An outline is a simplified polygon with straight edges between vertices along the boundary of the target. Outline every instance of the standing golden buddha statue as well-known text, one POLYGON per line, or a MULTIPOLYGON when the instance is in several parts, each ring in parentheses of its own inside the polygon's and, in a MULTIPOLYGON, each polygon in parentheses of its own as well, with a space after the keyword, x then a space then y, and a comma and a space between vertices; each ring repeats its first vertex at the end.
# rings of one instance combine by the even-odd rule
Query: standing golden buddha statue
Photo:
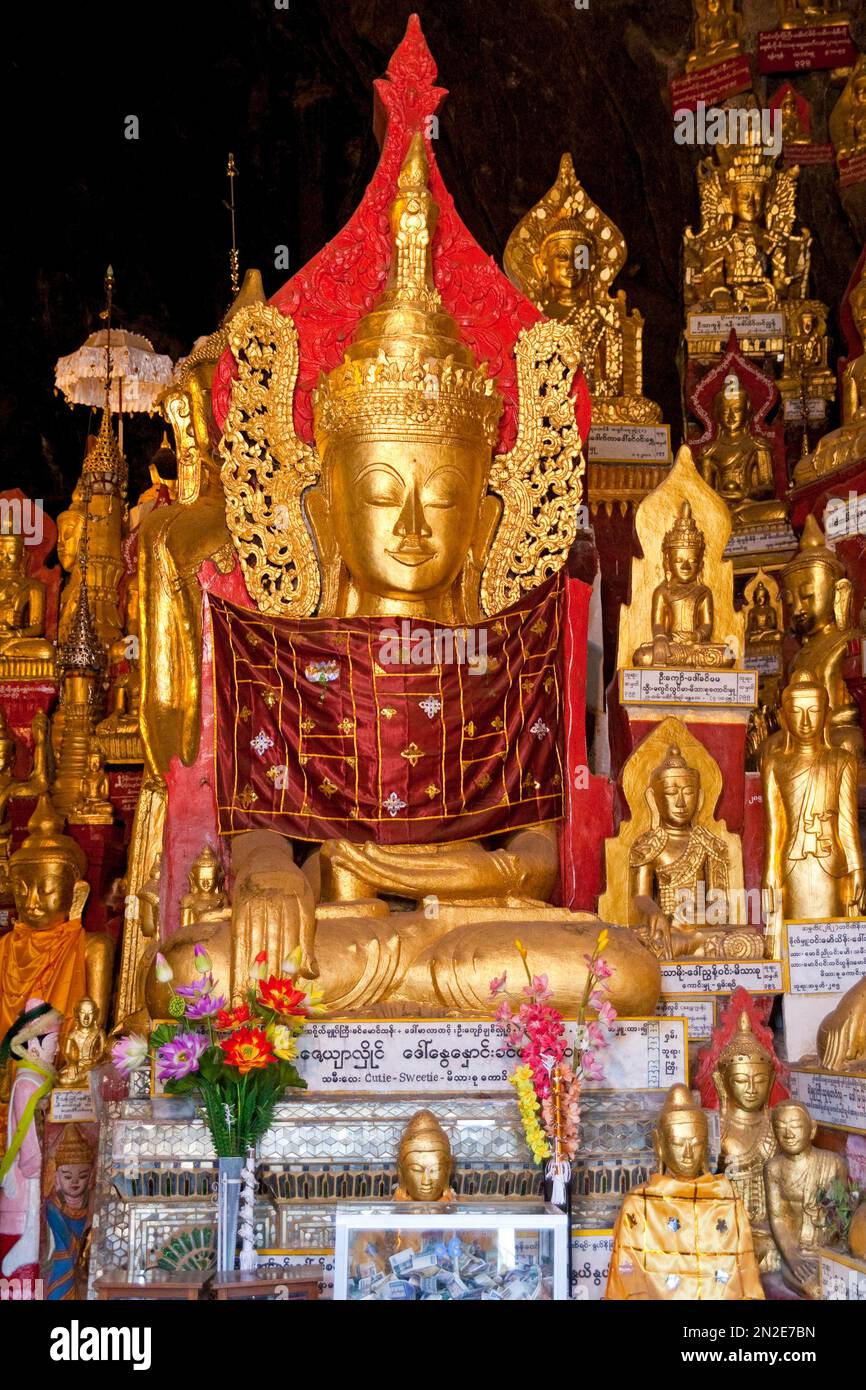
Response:
POLYGON ((749 1222, 741 1197, 727 1177, 710 1174, 708 1162, 708 1122, 686 1086, 678 1083, 669 1090, 652 1136, 659 1172, 627 1193, 617 1218, 605 1300, 762 1300, 763 1296, 749 1222))
POLYGON ((744 1010, 739 1017, 736 1031, 720 1052, 713 1078, 720 1105, 721 1131, 721 1156, 726 1174, 745 1206, 751 1224, 756 1254, 762 1271, 776 1266, 777 1258, 768 1225, 764 1181, 764 1162, 776 1152, 777 1144, 770 1116, 769 1102, 775 1078, 775 1068, 772 1055, 753 1033, 748 1015, 744 1010))
POLYGON ((804 673, 822 685, 827 693, 829 708, 828 736, 832 745, 846 747, 858 757, 863 756, 864 744, 859 708, 846 683, 842 669, 851 639, 859 640, 859 635, 851 620, 852 586, 839 555, 828 548, 816 518, 810 514, 805 523, 797 552, 783 567, 781 578, 784 602, 789 612, 791 627, 802 644, 790 666, 789 677, 804 673))
POLYGON ((642 395, 642 349, 643 319, 637 311, 628 311, 624 290, 612 296, 612 285, 626 261, 626 244, 621 232, 588 196, 576 176, 570 154, 563 154, 555 184, 515 227, 506 246, 503 265, 509 277, 546 316, 574 326, 593 407, 593 423, 653 423, 661 419, 660 408, 642 395))
POLYGON ((782 694, 780 732, 767 742, 761 764, 765 835, 763 887, 771 896, 771 910, 781 919, 801 922, 861 915, 866 884, 859 833, 857 802, 858 760, 848 747, 832 745, 829 739, 827 690, 804 670, 794 675, 782 694))
POLYGON ((89 438, 80 479, 74 491, 70 508, 58 517, 57 557, 69 576, 61 594, 58 645, 62 645, 69 637, 79 600, 86 553, 86 580, 90 607, 96 632, 102 645, 106 647, 124 635, 119 594, 125 567, 121 548, 127 525, 127 468, 114 432, 108 406, 103 409, 98 434, 89 438), (86 527, 86 552, 83 541, 86 527))

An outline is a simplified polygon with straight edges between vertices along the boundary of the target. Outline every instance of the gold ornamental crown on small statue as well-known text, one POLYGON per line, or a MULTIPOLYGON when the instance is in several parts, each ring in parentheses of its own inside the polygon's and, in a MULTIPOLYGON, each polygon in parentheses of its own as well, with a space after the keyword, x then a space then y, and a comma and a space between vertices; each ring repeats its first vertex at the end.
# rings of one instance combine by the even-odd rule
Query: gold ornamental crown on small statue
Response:
POLYGON ((503 403, 484 364, 476 365, 472 351, 460 339, 456 323, 444 309, 434 286, 430 250, 439 210, 428 189, 428 167, 421 132, 415 132, 398 178, 398 192, 390 212, 394 254, 387 287, 372 311, 361 322, 342 363, 321 379, 314 394, 314 426, 320 456, 333 435, 362 437, 371 432, 405 438, 407 427, 426 438, 461 437, 495 446, 503 403))

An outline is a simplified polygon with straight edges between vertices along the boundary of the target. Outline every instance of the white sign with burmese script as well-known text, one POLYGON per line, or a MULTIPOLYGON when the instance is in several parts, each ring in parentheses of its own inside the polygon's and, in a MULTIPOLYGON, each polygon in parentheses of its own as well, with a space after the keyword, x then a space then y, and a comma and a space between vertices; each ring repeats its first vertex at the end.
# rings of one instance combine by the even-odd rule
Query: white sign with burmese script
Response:
POLYGON ((665 425, 652 426, 648 425, 592 425, 588 439, 588 458, 590 462, 642 462, 669 463, 671 456, 669 427, 665 425))
POLYGON ((70 1089, 56 1088, 51 1092, 49 1112, 49 1118, 52 1122, 61 1123, 95 1121, 97 1117, 93 1097, 90 1089, 70 1089))
POLYGON ((659 1000, 656 1011, 660 1017, 681 1017, 687 1020, 689 1041, 693 1042, 697 1039, 710 1038, 715 1027, 715 1003, 713 999, 687 998, 659 1000))
POLYGON ((694 339, 727 338, 732 328, 736 330, 738 338, 782 338, 785 334, 785 319, 782 313, 773 312, 761 314, 718 314, 688 313, 688 336, 694 339))
POLYGON ((599 1301, 603 1299, 606 1289, 613 1243, 613 1231, 580 1231, 572 1230, 572 1243, 571 1298, 582 1301, 599 1301))
MULTIPOLYGON (((406 1092, 510 1092, 509 1077, 520 1060, 506 1042, 504 1027, 492 1020, 317 1020, 307 1025, 299 1040, 297 1065, 311 1092, 370 1091, 406 1092)), ((604 1081, 590 1084, 593 1089, 664 1089, 686 1078, 687 1027, 683 1018, 619 1019, 608 1034, 609 1046, 596 1050, 604 1070, 604 1081)), ((571 1045, 576 1039, 576 1023, 565 1025, 571 1045)))
POLYGON ((866 1076, 839 1074, 808 1068, 791 1068, 788 1083, 791 1095, 805 1104, 811 1113, 813 1120, 830 1128, 838 1128, 866 1134, 866 1076))
POLYGON ((785 928, 788 976, 787 989, 792 994, 837 994, 845 992, 866 974, 866 921, 849 919, 819 923, 787 923, 785 928))
POLYGON ((778 960, 677 960, 661 962, 662 996, 669 999, 699 995, 730 994, 740 987, 753 994, 776 994, 784 992, 782 962, 778 960))
POLYGON ((710 670, 686 668, 626 668, 621 669, 621 704, 648 704, 722 706, 755 706, 757 691, 757 671, 710 670))
POLYGON ((820 1259, 821 1301, 866 1301, 866 1265, 847 1258, 836 1252, 821 1251, 820 1259))

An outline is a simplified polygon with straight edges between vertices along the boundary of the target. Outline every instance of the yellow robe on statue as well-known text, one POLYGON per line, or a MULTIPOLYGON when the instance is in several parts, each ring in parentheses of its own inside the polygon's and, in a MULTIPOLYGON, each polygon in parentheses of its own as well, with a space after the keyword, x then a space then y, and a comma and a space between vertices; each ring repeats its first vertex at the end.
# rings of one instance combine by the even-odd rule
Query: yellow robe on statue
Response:
POLYGON ((0 1040, 24 1010, 28 998, 37 997, 51 1004, 62 1013, 69 1015, 74 1004, 86 993, 85 934, 80 920, 63 922, 54 927, 41 930, 16 922, 10 931, 0 939, 0 1040))
POLYGON ((707 1174, 691 1181, 660 1174, 626 1194, 616 1225, 606 1296, 606 1300, 760 1300, 764 1298, 746 1209, 726 1177, 707 1174))

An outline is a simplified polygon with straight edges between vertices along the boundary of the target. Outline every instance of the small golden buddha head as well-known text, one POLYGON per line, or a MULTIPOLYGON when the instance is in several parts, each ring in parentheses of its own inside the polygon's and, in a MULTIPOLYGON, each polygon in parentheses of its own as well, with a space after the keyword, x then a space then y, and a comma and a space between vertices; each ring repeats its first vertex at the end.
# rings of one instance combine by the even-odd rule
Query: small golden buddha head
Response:
POLYGON ((782 572, 783 595, 790 612, 791 624, 797 636, 802 640, 835 624, 835 604, 837 587, 845 575, 844 566, 836 554, 827 547, 819 524, 813 514, 806 521, 797 552, 785 565, 782 572))
POLYGON ((780 1150, 789 1157, 794 1157, 804 1152, 810 1147, 816 1133, 817 1127, 805 1105, 793 1099, 779 1101, 772 1111, 771 1116, 774 1133, 780 1150))
POLYGON ((444 595, 458 579, 470 548, 486 486, 502 408, 485 364, 477 365, 434 286, 430 249, 439 212, 427 186, 428 168, 422 135, 415 133, 400 172, 390 219, 395 247, 387 286, 371 312, 361 321, 342 364, 320 380, 313 399, 316 442, 323 466, 323 482, 337 547, 359 593, 381 600, 420 599, 444 595))
POLYGON ((544 239, 534 261, 536 271, 540 279, 550 290, 555 301, 565 303, 574 302, 577 297, 576 292, 589 278, 593 255, 593 244, 584 227, 575 219, 565 217, 557 220, 552 230, 544 239))
POLYGON ((80 1028, 88 1030, 98 1025, 98 1011, 94 1000, 88 996, 82 996, 75 1005, 73 1011, 76 1022, 80 1028))
POLYGON ((193 862, 189 871, 188 878, 190 888, 193 893, 197 891, 207 895, 213 895, 219 891, 223 884, 224 874, 220 861, 210 846, 206 846, 193 862))
POLYGON ((751 401, 736 374, 732 373, 725 378, 723 389, 719 391, 713 404, 713 414, 723 433, 730 436, 739 433, 747 423, 751 414, 751 401))
POLYGON ((760 580, 753 591, 752 602, 755 607, 763 608, 769 604, 770 598, 769 590, 760 580))
POLYGON ((688 766, 677 745, 671 745, 664 759, 651 773, 650 786, 661 823, 677 829, 691 826, 699 806, 700 796, 700 776, 697 770, 688 766))
POLYGON ((740 179, 731 184, 730 199, 733 214, 741 223, 750 224, 760 222, 763 216, 766 198, 766 183, 756 179, 740 179))
POLYGON ((28 824, 28 835, 21 847, 10 857, 10 880, 18 921, 36 930, 48 930, 70 919, 77 888, 82 888, 87 859, 78 844, 70 837, 62 833, 62 822, 47 795, 42 795, 28 824))
POLYGON ((64 571, 70 573, 74 568, 78 554, 84 523, 85 504, 81 487, 77 485, 74 491, 70 508, 57 516, 57 539, 56 544, 58 560, 64 571))
POLYGON ((693 520, 690 502, 683 500, 676 521, 663 538, 662 551, 666 581, 684 584, 694 583, 700 574, 704 552, 704 536, 693 520))
POLYGON ((401 1137, 398 1154, 397 1169, 399 1191, 407 1200, 428 1202, 441 1200, 449 1190, 452 1165, 452 1155, 448 1136, 434 1115, 428 1110, 421 1110, 414 1115, 407 1125, 401 1137))
POLYGON ((785 745, 790 749, 793 743, 817 747, 821 745, 829 746, 826 724, 829 706, 827 690, 823 683, 816 681, 806 670, 795 674, 782 692, 780 714, 781 722, 787 736, 785 745))
POLYGON ((0 576, 23 576, 25 572, 25 542, 22 534, 0 528, 0 576))
POLYGON ((719 1055, 717 1066, 717 1087, 723 1107, 730 1103, 743 1111, 756 1112, 766 1107, 775 1079, 775 1068, 771 1054, 755 1036, 752 1030, 748 1014, 744 1010, 739 1017, 736 1031, 719 1055))
POLYGON ((681 1084, 670 1087, 653 1133, 653 1144, 660 1171, 687 1181, 695 1179, 708 1171, 708 1122, 703 1110, 696 1104, 687 1086, 681 1084))
POLYGON ((72 1206, 82 1206, 92 1182, 94 1158, 94 1151, 76 1124, 63 1125, 63 1135, 53 1155, 55 1170, 55 1188, 65 1202, 72 1206))
POLYGON ((849 295, 848 303, 856 328, 861 340, 861 347, 866 351, 866 265, 859 280, 849 295))

